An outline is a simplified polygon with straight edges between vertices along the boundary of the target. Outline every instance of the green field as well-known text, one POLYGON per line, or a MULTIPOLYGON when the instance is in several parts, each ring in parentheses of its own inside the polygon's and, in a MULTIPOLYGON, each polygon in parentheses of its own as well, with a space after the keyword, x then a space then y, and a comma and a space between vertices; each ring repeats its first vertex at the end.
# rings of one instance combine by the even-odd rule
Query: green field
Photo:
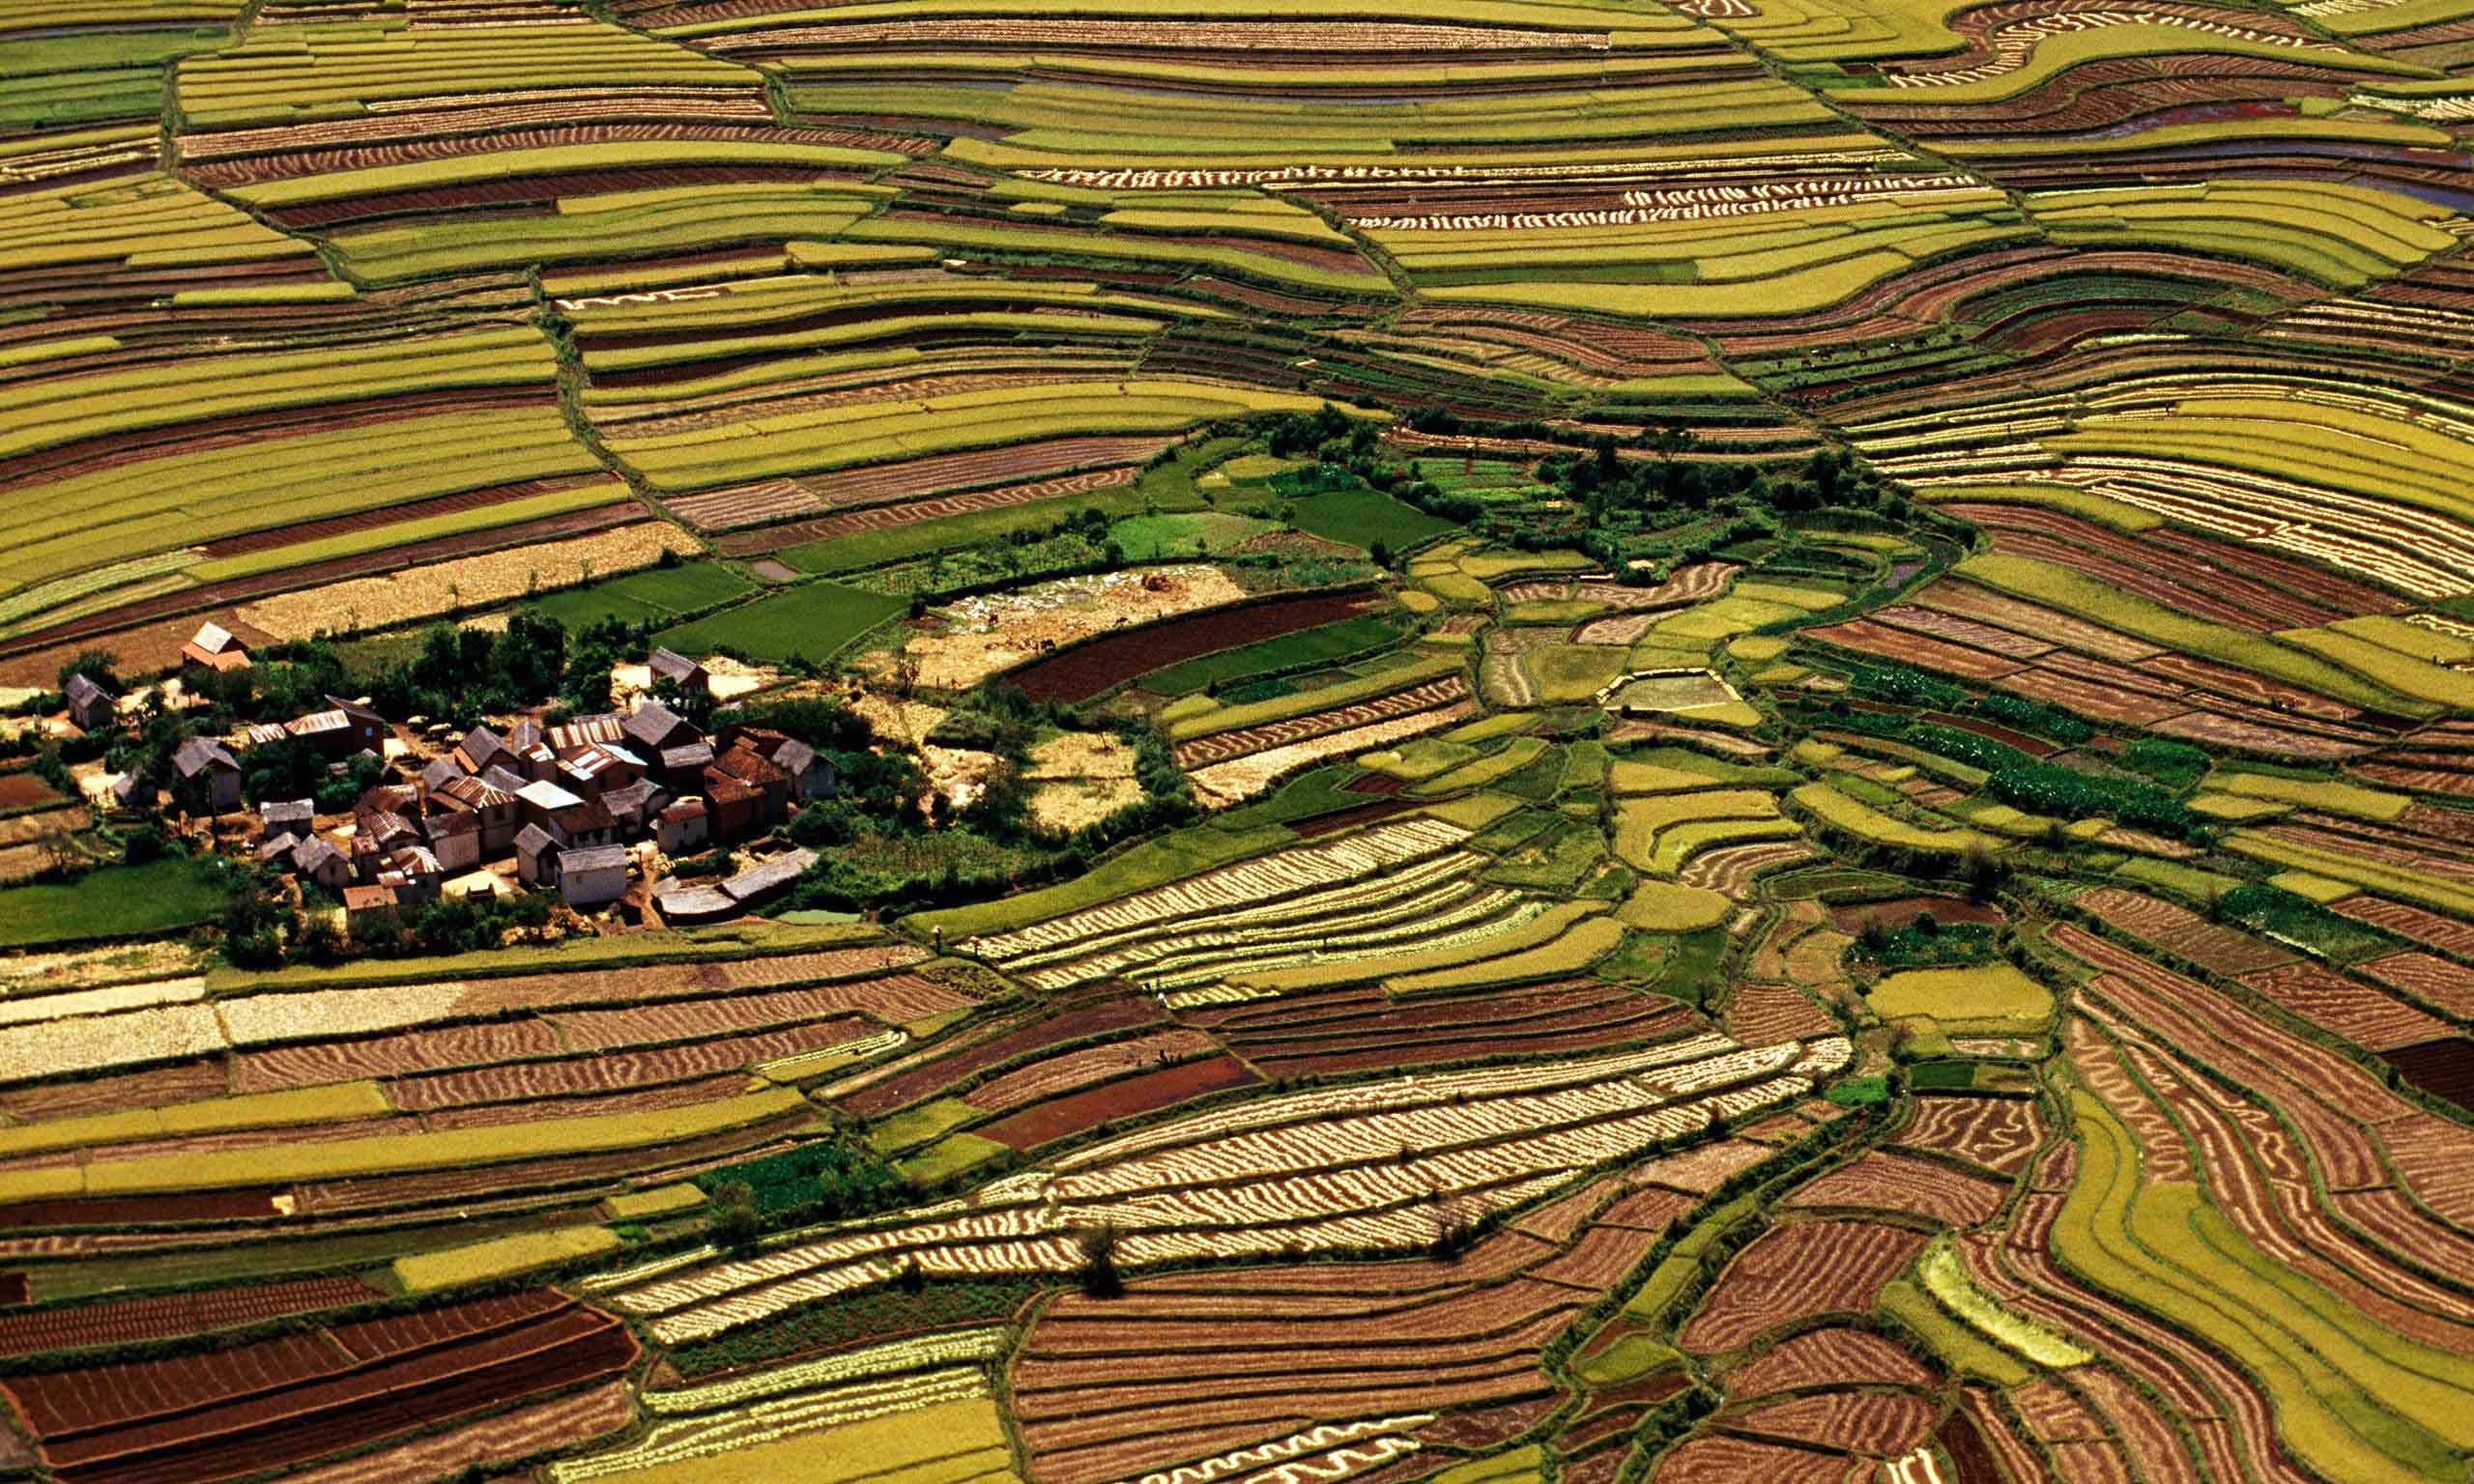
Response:
POLYGON ((1369 488, 1356 488, 1296 498, 1287 503, 1294 506, 1293 523, 1300 528, 1334 541, 1366 548, 1380 542, 1395 553, 1404 552, 1458 530, 1458 526, 1415 508, 1391 496, 1369 488))
POLYGON ((565 589, 529 601, 529 609, 559 620, 572 632, 613 617, 633 624, 660 624, 735 600, 755 590, 756 585, 721 564, 707 561, 664 568, 657 567, 580 587, 565 589))
POLYGON ((874 628, 905 611, 899 600, 828 582, 815 582, 769 594, 751 602, 657 634, 656 642, 683 652, 734 651, 757 661, 778 663, 799 657, 818 662, 830 658, 874 628))
POLYGON ((42 883, 0 888, 0 945, 15 947, 157 934, 211 920, 223 910, 227 898, 218 862, 167 858, 139 866, 104 867, 64 883, 42 883))

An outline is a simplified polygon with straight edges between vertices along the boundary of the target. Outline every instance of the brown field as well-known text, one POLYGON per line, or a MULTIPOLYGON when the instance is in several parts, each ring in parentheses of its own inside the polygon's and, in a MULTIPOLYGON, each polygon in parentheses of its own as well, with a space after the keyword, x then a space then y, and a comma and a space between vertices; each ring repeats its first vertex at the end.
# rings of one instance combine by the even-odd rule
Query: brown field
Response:
POLYGON ((1861 1221, 1819 1220, 1783 1224, 1760 1238, 1734 1258, 1708 1295, 1699 1313, 1682 1329, 1678 1343, 1699 1355, 1738 1348, 1764 1331, 1807 1316, 1870 1310, 1882 1285, 1915 1257, 1925 1243, 1921 1234, 1861 1221))
POLYGON ((1762 1397, 1781 1391, 1852 1384, 1885 1384, 1928 1387, 1933 1374, 1912 1355, 1886 1339, 1864 1330, 1831 1327, 1809 1331, 1783 1342, 1725 1374, 1724 1383, 1730 1398, 1762 1397))

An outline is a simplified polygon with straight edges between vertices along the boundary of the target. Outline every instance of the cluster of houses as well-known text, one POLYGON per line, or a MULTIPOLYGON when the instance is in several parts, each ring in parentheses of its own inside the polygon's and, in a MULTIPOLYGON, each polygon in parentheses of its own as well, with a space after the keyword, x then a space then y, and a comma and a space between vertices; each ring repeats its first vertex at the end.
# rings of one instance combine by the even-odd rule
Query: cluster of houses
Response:
MULTIPOLYGON (((503 731, 476 726, 416 772, 399 771, 388 758, 395 727, 361 702, 328 696, 326 708, 284 723, 251 726, 238 747, 204 736, 188 739, 171 757, 168 783, 181 802, 194 813, 221 816, 243 810, 244 756, 251 747, 302 740, 331 763, 347 766, 365 754, 382 764, 384 780, 356 800, 349 828, 319 831, 312 800, 260 801, 257 855, 340 895, 349 920, 438 899, 446 881, 512 862, 514 879, 585 910, 604 906, 629 894, 634 842, 649 842, 672 858, 762 833, 785 821, 800 802, 833 792, 836 770, 810 746, 778 730, 733 723, 710 734, 655 699, 642 699, 632 711, 586 715, 550 727, 525 717, 503 731)), ((808 869, 814 855, 794 850, 738 876, 694 885, 666 883, 647 895, 665 922, 695 922, 733 916, 808 869)), ((65 689, 73 721, 92 730, 79 706, 107 726, 113 700, 106 690, 79 676, 65 689)), ((651 669, 688 688, 709 684, 701 665, 667 650, 655 650, 651 669)), ((246 655, 211 624, 183 652, 187 664, 206 663, 193 655, 246 655)), ((131 775, 114 785, 115 802, 129 809, 153 805, 152 788, 131 775)))

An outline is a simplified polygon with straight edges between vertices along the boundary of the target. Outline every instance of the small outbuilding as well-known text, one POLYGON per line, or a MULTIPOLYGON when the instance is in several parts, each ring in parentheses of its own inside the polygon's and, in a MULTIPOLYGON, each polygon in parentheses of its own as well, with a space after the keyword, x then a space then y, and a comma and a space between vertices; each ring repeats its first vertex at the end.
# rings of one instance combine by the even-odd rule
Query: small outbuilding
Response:
POLYGON ((180 651, 185 665, 193 665, 217 673, 251 668, 251 661, 246 645, 223 627, 210 621, 203 624, 180 651))
POLYGON ((116 699, 112 692, 83 672, 71 675, 62 689, 70 721, 89 735, 111 730, 117 722, 116 699))
POLYGON ((171 758, 184 801, 191 808, 217 814, 239 809, 242 803, 242 771, 237 759, 222 742, 210 738, 192 737, 181 744, 171 758))
POLYGON ((568 904, 581 909, 601 906, 618 899, 626 894, 630 854, 623 845, 610 844, 563 849, 557 853, 556 875, 560 895, 568 904))

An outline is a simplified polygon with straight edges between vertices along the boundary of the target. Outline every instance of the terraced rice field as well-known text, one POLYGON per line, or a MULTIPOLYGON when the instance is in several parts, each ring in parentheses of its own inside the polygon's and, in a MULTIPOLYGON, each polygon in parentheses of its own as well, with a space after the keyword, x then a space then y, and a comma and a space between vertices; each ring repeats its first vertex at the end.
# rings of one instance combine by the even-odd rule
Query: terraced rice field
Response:
POLYGON ((0 969, 0 1477, 48 1484, 812 1481, 816 1484, 1961 1484, 2464 1479, 2474 1447, 2474 7, 2463 0, 1959 0, 1940 8, 1817 0, 802 4, 792 0, 0 0, 0 680, 26 708, 0 815, 11 936, 0 969), (189 831, 167 862, 95 792, 175 725, 234 735, 315 692, 395 694, 353 666, 525 612, 694 652, 823 749, 838 798, 783 825, 825 857, 767 923, 661 929, 635 905, 455 953, 249 966, 219 908, 243 834, 189 831), (43 697, 91 650, 134 693, 211 619, 259 652, 251 676, 128 706, 148 741, 83 736, 43 697))

